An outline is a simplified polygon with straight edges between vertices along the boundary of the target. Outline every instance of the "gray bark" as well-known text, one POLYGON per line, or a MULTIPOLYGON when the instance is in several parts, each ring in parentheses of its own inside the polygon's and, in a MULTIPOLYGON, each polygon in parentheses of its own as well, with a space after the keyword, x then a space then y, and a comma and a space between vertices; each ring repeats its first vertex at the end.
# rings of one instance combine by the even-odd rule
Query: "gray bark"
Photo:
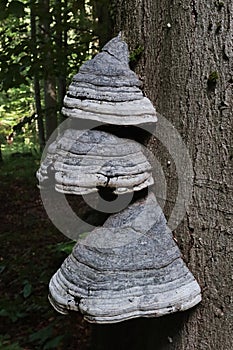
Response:
POLYGON ((57 115, 56 84, 56 80, 54 70, 54 63, 52 53, 51 30, 50 26, 51 22, 50 7, 50 0, 41 0, 41 24, 43 35, 43 39, 44 49, 46 53, 46 57, 45 57, 43 62, 44 82, 44 91, 45 113, 46 139, 47 141, 57 126, 57 115))
POLYGON ((94 18, 98 19, 95 26, 94 27, 94 35, 98 36, 99 42, 99 46, 102 48, 105 43, 109 40, 111 39, 113 26, 112 19, 109 12, 110 12, 110 1, 108 0, 92 0, 94 18))
MULTIPOLYGON (((229 350, 233 348, 232 334, 233 330, 232 295, 233 285, 232 268, 233 264, 232 257, 233 246, 232 237, 232 166, 233 150, 232 109, 233 105, 232 90, 232 67, 233 4, 231 0, 221 1, 182 0, 184 1, 120 0, 116 5, 116 33, 122 29, 131 50, 138 46, 145 48, 135 70, 143 80, 145 93, 154 103, 158 112, 167 118, 179 132, 187 145, 193 162, 194 174, 194 183, 191 202, 184 220, 174 232, 189 268, 202 286, 203 301, 197 308, 191 311, 158 320, 135 320, 113 328, 105 327, 109 334, 109 342, 118 342, 118 349, 128 348, 135 343, 134 349, 139 348, 143 349, 202 350, 210 349, 229 350)), ((165 211, 168 217, 175 202, 177 181, 175 167, 173 161, 170 167, 166 167, 170 155, 152 138, 149 145, 164 166, 168 182, 168 195, 165 211)))
POLYGON ((36 67, 36 65, 38 58, 37 46, 36 23, 35 8, 35 4, 33 1, 31 4, 30 20, 31 28, 31 44, 33 48, 33 62, 35 66, 34 69, 34 94, 35 104, 37 116, 38 125, 39 137, 39 142, 41 151, 42 151, 45 145, 45 140, 44 125, 43 120, 41 103, 40 88, 40 83, 39 79, 38 70, 36 67))
POLYGON ((66 24, 67 18, 67 0, 63 2, 60 0, 56 0, 56 49, 57 71, 57 91, 58 99, 59 121, 61 122, 65 119, 61 112, 61 110, 66 91, 66 87, 67 65, 67 28, 66 24))

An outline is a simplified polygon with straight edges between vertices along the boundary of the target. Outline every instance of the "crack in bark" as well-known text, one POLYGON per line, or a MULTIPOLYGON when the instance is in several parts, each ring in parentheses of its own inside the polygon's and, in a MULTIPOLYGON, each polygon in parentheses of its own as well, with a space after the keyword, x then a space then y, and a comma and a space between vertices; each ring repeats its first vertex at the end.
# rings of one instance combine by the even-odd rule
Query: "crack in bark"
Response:
POLYGON ((194 237, 194 227, 191 225, 189 216, 187 214, 187 224, 189 232, 189 236, 190 238, 188 243, 187 252, 187 263, 190 263, 191 261, 191 252, 194 247, 195 240, 194 237))
POLYGON ((192 5, 192 15, 194 19, 195 26, 197 25, 198 13, 196 8, 196 4, 195 0, 192 0, 191 7, 192 5))

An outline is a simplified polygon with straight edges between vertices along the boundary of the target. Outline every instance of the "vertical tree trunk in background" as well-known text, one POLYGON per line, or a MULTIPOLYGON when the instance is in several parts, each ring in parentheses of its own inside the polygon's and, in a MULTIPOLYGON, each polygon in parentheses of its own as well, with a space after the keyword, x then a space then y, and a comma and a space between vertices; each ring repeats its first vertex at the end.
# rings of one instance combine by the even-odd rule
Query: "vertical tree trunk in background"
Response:
POLYGON ((57 126, 57 111, 56 90, 56 81, 55 77, 49 74, 46 74, 44 82, 44 90, 45 110, 45 115, 46 135, 46 140, 49 140, 48 139, 57 126))
MULTIPOLYGON (((233 82, 232 72, 233 4, 231 0, 220 1, 194 0, 190 1, 150 0, 122 0, 115 3, 116 14, 116 33, 123 29, 124 36, 132 51, 138 45, 144 48, 143 55, 138 64, 136 71, 142 78, 146 95, 153 101, 157 111, 168 119, 180 133, 189 151, 193 162, 194 174, 194 183, 191 202, 183 221, 174 232, 187 264, 202 287, 203 301, 198 307, 190 311, 159 319, 143 320, 136 320, 105 328, 108 332, 109 342, 104 348, 131 349, 214 350, 233 350, 233 333, 232 292, 233 288, 232 263, 233 250, 232 233, 232 202, 233 186, 232 181, 233 141, 232 123, 233 98, 232 94, 233 82)), ((172 160, 162 146, 152 138, 150 147, 163 165, 168 181, 168 195, 165 213, 169 216, 176 197, 176 171, 173 162, 170 167, 166 167, 167 161, 172 160)))
POLYGON ((93 8, 93 16, 96 20, 94 28, 94 35, 96 35, 99 39, 99 45, 101 49, 107 41, 110 40, 113 34, 113 24, 112 19, 110 13, 110 1, 108 0, 92 0, 93 8))
POLYGON ((44 79, 44 90, 45 112, 46 138, 48 141, 48 139, 57 126, 57 112, 56 89, 56 81, 54 69, 53 52, 52 53, 53 47, 51 37, 50 22, 51 24, 50 11, 50 0, 40 0, 41 9, 41 24, 43 35, 44 43, 44 52, 45 56, 43 61, 44 79))
POLYGON ((41 104, 40 87, 40 82, 37 74, 35 74, 34 77, 34 90, 36 109, 37 119, 38 123, 39 137, 39 142, 41 151, 42 151, 45 145, 45 139, 44 126, 42 112, 41 104))
MULTIPOLYGON (((89 25, 86 23, 86 19, 88 15, 86 9, 86 0, 79 0, 77 4, 77 13, 79 13, 79 26, 78 31, 80 32, 79 35, 83 32, 89 31, 91 32, 93 28, 89 28, 90 22, 89 25)), ((84 39, 83 41, 85 49, 85 52, 88 53, 90 49, 89 44, 90 44, 89 41, 88 41, 84 39)), ((87 5, 92 5, 92 1, 91 1, 87 3, 89 4, 87 5)), ((92 11, 92 15, 93 13, 95 11, 92 11)), ((81 41, 82 43, 82 38, 81 41)), ((94 34, 93 35, 94 37, 94 34)))
POLYGON ((63 2, 60 0, 56 0, 56 56, 57 70, 58 102, 59 117, 60 121, 64 121, 64 117, 61 113, 61 110, 66 92, 66 82, 67 68, 66 70, 67 64, 67 27, 66 23, 67 19, 67 0, 63 2))
POLYGON ((38 74, 37 63, 38 58, 37 51, 37 46, 36 25, 36 20, 35 13, 34 4, 32 1, 31 6, 30 20, 31 28, 31 39, 33 55, 34 71, 34 91, 36 110, 38 126, 39 134, 39 142, 41 151, 42 151, 45 145, 45 141, 44 126, 43 121, 41 104, 40 87, 40 83, 38 74))

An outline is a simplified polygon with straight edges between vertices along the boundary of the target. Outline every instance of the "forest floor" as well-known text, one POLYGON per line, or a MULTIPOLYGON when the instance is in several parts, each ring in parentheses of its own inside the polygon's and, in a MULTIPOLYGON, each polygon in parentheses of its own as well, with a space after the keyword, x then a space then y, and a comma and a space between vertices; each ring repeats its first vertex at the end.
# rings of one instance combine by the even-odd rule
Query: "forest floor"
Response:
POLYGON ((53 225, 48 218, 41 202, 39 191, 36 185, 35 173, 40 161, 31 156, 18 154, 17 157, 10 156, 0 164, 0 288, 0 350, 44 350, 48 349, 67 350, 80 350, 89 349, 91 328, 79 314, 75 313, 65 316, 58 314, 50 305, 47 298, 49 281, 51 277, 59 267, 67 255, 70 243, 67 244, 67 240, 53 225))
MULTIPOLYGON (((162 318, 148 319, 136 319, 118 323, 114 325, 97 325, 87 323, 80 314, 74 312, 64 316, 56 312, 50 304, 47 297, 49 280, 59 267, 71 250, 73 243, 60 233, 49 220, 42 204, 35 174, 39 166, 40 160, 26 154, 22 155, 15 157, 9 156, 0 163, 0 350, 110 350, 165 349, 170 342, 167 336, 169 331, 170 337, 176 337, 186 315, 169 315, 162 318)), ((86 212, 86 207, 79 201, 78 209, 86 212)), ((98 219, 94 215, 94 220, 98 219)))

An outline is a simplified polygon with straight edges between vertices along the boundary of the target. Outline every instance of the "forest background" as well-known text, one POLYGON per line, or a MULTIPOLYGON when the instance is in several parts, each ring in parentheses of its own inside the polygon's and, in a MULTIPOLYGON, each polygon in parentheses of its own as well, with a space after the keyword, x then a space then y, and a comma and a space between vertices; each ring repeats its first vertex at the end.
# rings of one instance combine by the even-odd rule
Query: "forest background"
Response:
MULTIPOLYGON (((105 0, 0 0, 0 206, 0 279, 1 285, 0 308, 0 350, 63 349, 116 349, 207 350, 211 349, 228 350, 233 349, 233 293, 232 261, 233 257, 232 231, 233 201, 232 191, 233 157, 233 125, 232 121, 233 97, 233 0, 118 0, 109 1, 105 0), (142 81, 143 91, 151 100, 159 113, 165 117, 179 133, 189 152, 194 171, 192 192, 189 205, 182 221, 173 233, 185 261, 201 286, 203 301, 193 310, 156 319, 136 320, 112 326, 89 326, 77 313, 64 317, 54 312, 47 300, 48 283, 51 277, 71 250, 73 243, 69 241, 50 223, 40 200, 35 173, 39 166, 42 149, 52 132, 63 119, 60 113, 63 97, 73 75, 77 73, 82 62, 94 56, 108 39, 117 34, 122 29, 130 50, 130 64, 142 81)), ((167 196, 164 211, 167 219, 172 212, 178 191, 178 173, 184 174, 177 167, 168 148, 152 137, 148 145, 162 166, 167 183, 167 196)), ((171 148, 174 140, 167 137, 171 148)), ((179 152, 172 150, 179 158, 179 152)))

